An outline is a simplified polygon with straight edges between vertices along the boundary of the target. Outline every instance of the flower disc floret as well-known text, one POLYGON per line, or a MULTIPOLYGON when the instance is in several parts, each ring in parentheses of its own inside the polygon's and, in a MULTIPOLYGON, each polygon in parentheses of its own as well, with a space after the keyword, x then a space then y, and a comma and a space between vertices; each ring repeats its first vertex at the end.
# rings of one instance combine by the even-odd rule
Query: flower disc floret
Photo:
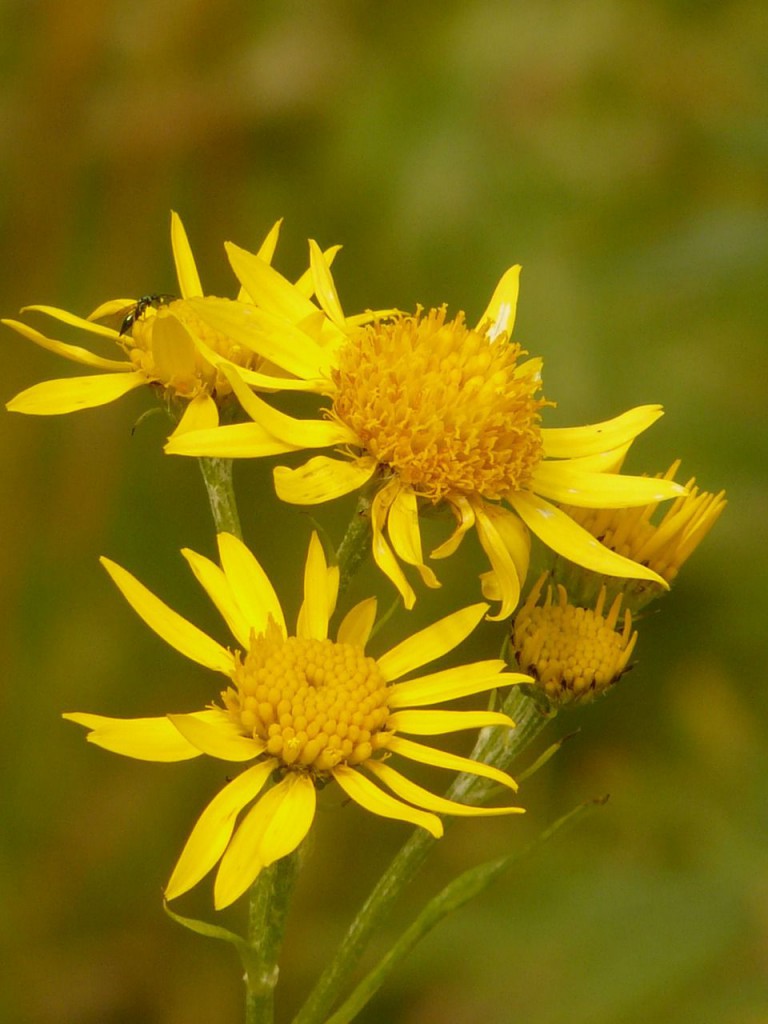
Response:
POLYGON ((579 607, 569 603, 567 591, 562 585, 557 585, 557 601, 553 600, 552 588, 548 586, 546 598, 542 604, 538 602, 546 577, 542 575, 515 619, 512 631, 512 643, 519 665, 536 679, 538 686, 555 705, 589 701, 612 686, 626 670, 637 636, 632 630, 631 612, 626 608, 622 617, 623 629, 618 633, 615 628, 621 612, 621 596, 617 595, 607 615, 603 616, 606 594, 604 587, 594 608, 579 607))
POLYGON ((254 639, 247 654, 242 658, 238 655, 233 676, 235 684, 221 695, 232 718, 248 736, 264 742, 266 751, 288 767, 304 767, 319 777, 342 763, 353 766, 361 764, 370 758, 379 745, 380 734, 389 716, 388 689, 373 659, 355 645, 311 638, 285 637, 274 627, 265 635, 254 639))
POLYGON ((335 387, 333 414, 356 432, 362 447, 417 495, 437 504, 451 493, 479 494, 496 501, 527 486, 543 454, 539 412, 545 401, 534 396, 540 385, 538 377, 518 373, 522 347, 502 336, 490 341, 485 331, 468 329, 462 313, 448 321, 444 307, 361 328, 339 352, 337 369, 332 373, 335 387))

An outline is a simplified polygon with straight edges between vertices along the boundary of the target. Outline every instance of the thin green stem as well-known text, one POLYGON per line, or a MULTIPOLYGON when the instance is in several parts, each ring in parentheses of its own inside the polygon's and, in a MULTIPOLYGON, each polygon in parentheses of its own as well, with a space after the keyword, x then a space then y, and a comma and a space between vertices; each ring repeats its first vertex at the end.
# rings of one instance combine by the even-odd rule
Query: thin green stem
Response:
MULTIPOLYGON (((372 935, 386 917, 405 886, 413 879, 437 840, 424 830, 418 829, 410 837, 384 872, 357 915, 333 958, 319 979, 304 1005, 292 1024, 320 1024, 325 1021, 343 993, 347 990, 362 955, 372 935)), ((473 758, 507 768, 546 724, 547 719, 541 715, 534 701, 515 693, 514 699, 511 694, 504 704, 514 703, 517 728, 513 731, 496 729, 483 732, 472 754, 473 758), (503 742, 499 735, 504 732, 503 742)), ((451 799, 464 799, 466 803, 479 803, 488 794, 474 784, 475 775, 460 775, 446 795, 451 799)))
POLYGON ((274 1017, 274 996, 279 974, 278 959, 284 935, 287 915, 294 886, 300 867, 300 851, 297 850, 275 862, 260 873, 250 892, 248 928, 248 942, 252 955, 249 960, 251 966, 246 977, 246 1024, 272 1024, 274 1017))
POLYGON ((242 533, 232 480, 232 459, 201 457, 198 461, 206 488, 215 526, 217 532, 229 532, 242 540, 242 533))

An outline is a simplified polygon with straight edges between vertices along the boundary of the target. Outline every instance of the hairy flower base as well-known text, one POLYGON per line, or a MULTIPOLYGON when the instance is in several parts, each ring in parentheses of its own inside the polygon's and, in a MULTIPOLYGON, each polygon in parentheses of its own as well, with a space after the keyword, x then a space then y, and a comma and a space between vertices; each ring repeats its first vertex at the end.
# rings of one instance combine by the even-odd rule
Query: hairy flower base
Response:
POLYGON ((253 762, 214 797, 194 826, 165 891, 169 900, 189 890, 218 863, 214 894, 216 908, 228 906, 250 886, 262 868, 293 851, 305 837, 314 819, 317 785, 335 781, 348 797, 372 813, 423 827, 436 837, 442 835, 441 813, 469 816, 520 813, 519 806, 477 808, 439 797, 406 778, 389 763, 391 754, 436 767, 479 775, 516 790, 514 780, 497 768, 408 739, 488 726, 512 727, 514 723, 501 712, 434 710, 434 705, 501 686, 532 681, 525 675, 507 673, 501 659, 469 664, 406 680, 406 676, 450 651, 471 633, 488 608, 482 603, 448 615, 375 659, 364 652, 375 620, 376 602, 371 598, 355 606, 341 621, 335 642, 327 636, 338 587, 338 568, 328 567, 316 534, 311 539, 304 576, 304 599, 294 635, 288 635, 278 597, 253 554, 231 534, 219 534, 220 566, 192 551, 183 551, 192 569, 229 626, 239 649, 226 649, 168 607, 125 570, 106 559, 103 563, 128 601, 149 626, 179 652, 228 678, 220 707, 157 718, 120 720, 80 712, 64 716, 89 729, 88 740, 116 753, 147 760, 178 761, 205 754, 228 762, 253 762))
POLYGON ((537 582, 515 618, 512 630, 512 644, 519 666, 533 676, 538 686, 554 705, 589 702, 612 686, 626 670, 637 639, 637 633, 632 631, 631 613, 627 609, 622 616, 623 630, 617 633, 615 628, 620 617, 621 595, 615 598, 607 615, 603 617, 606 594, 604 587, 593 610, 570 605, 565 587, 557 585, 557 603, 553 602, 553 588, 548 586, 544 604, 537 604, 547 577, 545 573, 537 582))

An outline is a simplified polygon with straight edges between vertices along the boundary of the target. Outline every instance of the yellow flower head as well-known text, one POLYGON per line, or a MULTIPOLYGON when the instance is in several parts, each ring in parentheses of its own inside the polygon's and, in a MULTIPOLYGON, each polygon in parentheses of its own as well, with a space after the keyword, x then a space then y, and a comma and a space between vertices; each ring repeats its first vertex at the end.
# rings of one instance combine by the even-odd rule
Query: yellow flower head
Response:
POLYGON ((632 617, 628 609, 621 615, 621 594, 616 596, 606 616, 602 615, 607 595, 603 587, 593 609, 577 607, 569 603, 567 592, 562 585, 557 585, 557 601, 553 600, 552 586, 548 584, 545 601, 538 603, 547 577, 545 573, 539 579, 514 619, 511 640, 518 664, 533 676, 538 686, 553 705, 586 703, 603 693, 617 681, 626 670, 638 635, 632 631, 632 617), (615 631, 621 617, 621 631, 615 631))
POLYGON ((213 798, 198 820, 175 867, 165 893, 169 900, 189 890, 219 862, 214 891, 216 908, 228 906, 248 888, 263 868, 295 850, 314 821, 317 787, 334 780, 350 798, 372 813, 422 826, 437 838, 443 833, 439 814, 494 815, 521 812, 519 806, 477 808, 436 796, 410 780, 390 764, 391 756, 482 776, 516 790, 513 779, 497 768, 414 741, 406 735, 431 736, 464 729, 514 725, 506 715, 489 711, 434 710, 432 705, 514 683, 531 681, 524 675, 508 673, 502 659, 477 662, 403 680, 406 676, 455 648, 474 628, 488 609, 485 603, 467 607, 423 629, 376 658, 365 652, 377 612, 375 598, 359 603, 343 618, 334 641, 329 636, 329 620, 335 609, 339 569, 327 566, 317 535, 311 538, 304 574, 304 598, 294 634, 288 632, 277 595, 257 560, 241 541, 223 532, 218 539, 221 566, 187 549, 183 554, 235 637, 237 649, 227 649, 172 610, 121 567, 103 558, 103 563, 128 602, 156 633, 187 657, 227 677, 220 703, 193 713, 124 720, 77 712, 63 716, 89 728, 88 740, 114 752, 152 761, 179 761, 205 754, 224 761, 251 763, 213 798))
MULTIPOLYGON (((431 552, 432 559, 450 556, 473 527, 493 569, 483 577, 484 597, 502 602, 495 619, 508 617, 517 605, 528 564, 529 529, 556 552, 598 573, 661 581, 655 572, 604 547, 555 504, 564 502, 589 507, 630 507, 681 495, 685 489, 671 481, 622 476, 614 471, 634 438, 662 414, 659 406, 641 406, 605 423, 570 429, 542 428, 541 359, 530 359, 510 338, 516 310, 520 267, 505 272, 477 326, 468 327, 462 313, 449 320, 445 308, 371 319, 344 317, 328 264, 317 244, 310 242, 310 262, 319 309, 259 257, 229 245, 232 269, 272 327, 260 333, 289 337, 293 354, 304 353, 308 389, 324 393, 331 401, 324 420, 294 420, 256 397, 231 369, 227 371, 238 398, 253 422, 194 432, 171 440, 166 450, 175 454, 244 457, 316 448, 335 447, 336 457, 317 455, 297 469, 277 468, 273 476, 280 499, 309 506, 367 487, 373 492, 371 511, 373 557, 411 608, 416 597, 400 563, 414 565, 428 587, 440 585, 422 553, 418 514, 427 506, 446 505, 457 520, 453 535, 431 552)), ((230 337, 259 346, 245 313, 237 320, 230 303, 226 319, 213 305, 199 313, 213 325, 227 325, 230 337)), ((273 348, 267 355, 283 366, 273 348)))
MULTIPOLYGON (((273 383, 270 375, 259 372, 265 361, 260 353, 210 326, 199 317, 191 300, 225 302, 205 296, 183 224, 176 213, 171 214, 171 240, 181 298, 151 295, 138 300, 114 299, 102 304, 86 319, 53 307, 38 305, 26 307, 22 312, 38 311, 117 346, 113 358, 45 336, 25 323, 11 319, 2 321, 27 339, 76 363, 102 372, 98 374, 43 382, 23 391, 6 404, 9 410, 30 414, 47 415, 66 413, 109 403, 136 388, 149 385, 161 390, 170 400, 178 400, 184 411, 176 433, 218 426, 220 405, 231 393, 231 386, 221 367, 236 366, 243 380, 256 387, 270 388, 273 383), (117 325, 113 327, 97 322, 110 317, 117 325)), ((274 253, 280 226, 277 222, 258 252, 268 264, 274 253)), ((284 390, 292 385, 283 375, 279 385, 284 390)), ((247 306, 248 295, 240 290, 241 305, 247 306)))
MULTIPOLYGON (((681 567, 714 525, 726 505, 725 492, 713 493, 698 490, 694 477, 686 483, 687 494, 676 499, 660 517, 656 516, 658 501, 637 508, 617 509, 569 509, 569 515, 611 550, 649 567, 669 584, 675 579, 681 567)), ((626 595, 644 602, 658 595, 660 587, 652 581, 637 581, 625 586, 626 595)), ((657 478, 673 480, 680 467, 680 460, 676 460, 664 474, 658 474, 657 478)))

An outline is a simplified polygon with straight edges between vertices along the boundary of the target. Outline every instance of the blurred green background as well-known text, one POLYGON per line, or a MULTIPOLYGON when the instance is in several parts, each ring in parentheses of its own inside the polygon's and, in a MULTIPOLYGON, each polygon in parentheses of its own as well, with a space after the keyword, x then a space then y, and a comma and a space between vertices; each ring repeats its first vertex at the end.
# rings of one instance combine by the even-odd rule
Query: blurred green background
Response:
MULTIPOLYGON (((176 290, 168 234, 170 208, 183 215, 208 293, 235 294, 221 244, 226 238, 254 248, 277 216, 287 218, 276 264, 292 275, 305 268, 307 236, 345 246, 334 268, 346 309, 440 303, 479 316, 501 271, 515 261, 525 265, 516 337, 545 359, 546 393, 559 402, 549 424, 591 423, 643 402, 663 402, 668 415, 635 445, 629 469, 656 472, 677 456, 706 490, 728 489, 729 507, 668 596, 642 620, 638 667, 597 707, 556 721, 548 736, 582 730, 523 790, 526 819, 458 823, 440 846, 434 866, 402 903, 401 922, 408 921, 436 885, 467 865, 518 847, 578 801, 610 792, 609 803, 433 933, 360 1018, 363 1022, 486 1024, 764 1024, 768 1019, 768 782, 766 666, 766 278, 768 274, 768 10, 761 2, 419 2, 248 3, 243 0, 6 0, 0 7, 1 314, 11 317, 25 303, 50 303, 84 314, 108 297, 176 290)), ((41 1024, 220 1024, 241 1019, 240 971, 229 949, 187 933, 163 915, 159 894, 194 818, 222 781, 212 761, 166 766, 128 761, 85 745, 82 731, 61 721, 64 709, 136 716, 194 709, 213 697, 212 678, 165 647, 131 612, 96 562, 104 552, 124 564, 196 623, 225 635, 177 552, 186 545, 211 554, 213 533, 195 463, 160 455, 166 425, 158 415, 130 434, 150 396, 137 392, 110 407, 62 418, 2 417, 2 813, 0 860, 0 1020, 41 1024)), ((362 813, 330 796, 319 815, 316 841, 291 920, 279 1003, 285 1020, 407 829, 362 813)), ((266 464, 236 467, 246 534, 293 609, 309 525, 299 510, 277 510, 266 464)), ((3 329, 2 401, 37 381, 79 371, 3 329)), ((392 638, 477 595, 464 566, 443 566, 444 593, 422 594, 413 617, 395 620, 392 638)), ((209 882, 179 904, 179 912, 212 916, 209 882)), ((348 505, 323 516, 338 537, 348 505)))

